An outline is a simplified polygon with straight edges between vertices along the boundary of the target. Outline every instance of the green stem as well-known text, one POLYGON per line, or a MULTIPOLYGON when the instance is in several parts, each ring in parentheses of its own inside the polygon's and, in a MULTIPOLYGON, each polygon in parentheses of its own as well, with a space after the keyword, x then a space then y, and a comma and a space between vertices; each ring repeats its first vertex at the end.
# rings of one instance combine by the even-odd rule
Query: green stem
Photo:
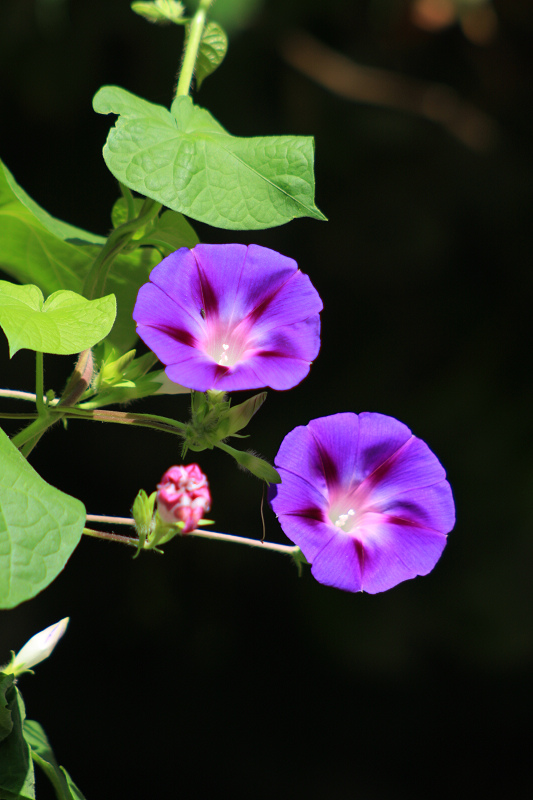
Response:
POLYGON ((39 416, 29 425, 21 431, 12 437, 12 442, 18 449, 38 436, 41 437, 46 430, 60 420, 64 413, 53 409, 47 409, 44 414, 39 416))
POLYGON ((87 528, 83 528, 83 534, 96 538, 110 541, 114 541, 138 548, 139 544, 139 540, 137 538, 133 538, 111 533, 97 531, 87 528))
POLYGON ((39 416, 35 413, 26 414, 24 413, 20 413, 0 413, 0 419, 6 419, 25 420, 29 419, 30 420, 34 420, 39 416))
POLYGON ((80 408, 56 409, 50 409, 51 414, 61 416, 68 418, 78 418, 103 422, 109 422, 121 424, 134 425, 141 427, 147 427, 164 432, 167 432, 179 435, 187 426, 183 423, 172 419, 156 415, 144 414, 139 414, 107 410, 87 410, 80 408))
POLYGON ((39 415, 45 414, 45 405, 43 397, 44 395, 44 380, 43 357, 43 352, 36 352, 36 405, 39 415))
POLYGON ((193 18, 190 23, 185 51, 176 92, 176 96, 188 96, 193 74, 206 21, 206 15, 213 0, 200 0, 198 8, 193 18))
POLYGON ((105 285, 112 262, 129 243, 137 230, 158 214, 161 208, 161 204, 147 198, 144 203, 138 216, 115 229, 110 235, 93 263, 85 280, 82 293, 88 299, 103 296, 105 289, 105 285))
POLYGON ((135 214, 134 207, 134 201, 132 193, 130 189, 126 186, 119 181, 119 187, 123 197, 126 202, 127 208, 127 222, 134 218, 135 214))

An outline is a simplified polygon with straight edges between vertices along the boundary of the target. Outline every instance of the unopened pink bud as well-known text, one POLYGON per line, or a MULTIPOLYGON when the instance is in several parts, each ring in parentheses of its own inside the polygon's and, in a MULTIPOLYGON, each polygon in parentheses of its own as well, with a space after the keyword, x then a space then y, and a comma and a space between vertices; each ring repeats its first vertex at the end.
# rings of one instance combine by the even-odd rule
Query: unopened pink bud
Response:
POLYGON ((160 516, 164 523, 173 524, 180 521, 184 523, 183 534, 187 533, 195 529, 203 515, 210 509, 211 499, 208 482, 206 477, 197 464, 191 464, 186 466, 174 466, 166 471, 157 487, 157 507, 160 516))

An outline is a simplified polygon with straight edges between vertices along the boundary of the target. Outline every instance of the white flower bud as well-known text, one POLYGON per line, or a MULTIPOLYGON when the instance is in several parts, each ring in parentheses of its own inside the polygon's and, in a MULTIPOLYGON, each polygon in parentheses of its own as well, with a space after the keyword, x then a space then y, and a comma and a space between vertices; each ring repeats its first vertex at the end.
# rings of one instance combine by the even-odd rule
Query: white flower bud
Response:
POLYGON ((52 625, 33 636, 21 649, 14 657, 11 662, 3 671, 7 673, 16 675, 30 670, 31 668, 45 659, 49 656, 65 632, 70 619, 67 617, 52 625))

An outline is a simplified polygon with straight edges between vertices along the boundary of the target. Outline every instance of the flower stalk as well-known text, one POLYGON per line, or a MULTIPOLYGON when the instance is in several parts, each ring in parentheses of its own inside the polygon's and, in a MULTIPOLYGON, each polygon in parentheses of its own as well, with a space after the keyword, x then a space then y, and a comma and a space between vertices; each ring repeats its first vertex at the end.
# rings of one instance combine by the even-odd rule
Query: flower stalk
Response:
MULTIPOLYGON (((245 545, 251 547, 267 550, 294 557, 301 549, 295 545, 286 545, 270 542, 208 530, 193 529, 186 536, 245 545)), ((138 548, 139 541, 137 538, 85 528, 83 533, 92 537, 121 543, 138 548)), ((131 518, 123 518, 88 514, 86 518, 88 522, 135 526, 135 520, 131 518)))

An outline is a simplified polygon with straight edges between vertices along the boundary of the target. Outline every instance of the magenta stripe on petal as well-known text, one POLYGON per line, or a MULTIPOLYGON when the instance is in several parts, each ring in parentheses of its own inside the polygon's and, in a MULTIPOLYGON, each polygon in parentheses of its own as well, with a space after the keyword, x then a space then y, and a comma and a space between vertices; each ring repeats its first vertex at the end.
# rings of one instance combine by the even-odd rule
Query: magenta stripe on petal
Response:
POLYGON ((455 510, 452 492, 440 462, 424 442, 413 435, 407 427, 390 416, 367 412, 360 414, 344 413, 313 420, 307 426, 295 428, 285 438, 274 461, 283 482, 270 488, 270 502, 287 536, 298 545, 312 566, 312 574, 322 583, 350 591, 381 592, 418 575, 426 575, 434 567, 446 544, 446 536, 455 523, 455 510))

